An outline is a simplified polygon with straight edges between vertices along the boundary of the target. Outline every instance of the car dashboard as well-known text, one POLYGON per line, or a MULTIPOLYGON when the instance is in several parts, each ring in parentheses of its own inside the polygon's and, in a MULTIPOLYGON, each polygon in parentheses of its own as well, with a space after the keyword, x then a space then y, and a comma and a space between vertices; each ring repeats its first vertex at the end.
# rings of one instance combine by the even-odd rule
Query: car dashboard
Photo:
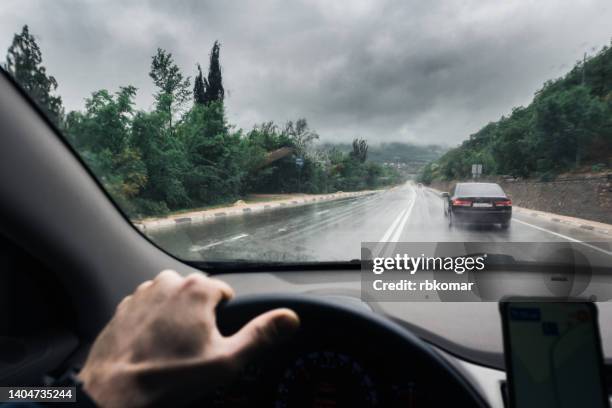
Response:
MULTIPOLYGON (((491 302, 362 302, 360 271, 333 271, 298 271, 247 273, 230 273, 214 275, 233 286, 238 296, 277 293, 290 293, 308 295, 336 301, 382 315, 404 327, 426 342, 446 360, 461 372, 491 407, 505 407, 505 380, 502 334, 498 303, 491 302)), ((409 364, 402 370, 380 374, 380 368, 371 363, 383 357, 369 358, 377 353, 393 354, 393 349, 377 349, 375 345, 359 342, 357 348, 329 347, 324 344, 314 347, 302 347, 301 352, 280 357, 269 365, 264 364, 266 372, 274 374, 266 377, 274 380, 266 386, 272 395, 279 395, 278 391, 291 386, 292 382, 285 380, 285 376, 291 378, 297 374, 296 366, 315 367, 314 375, 325 376, 318 367, 326 364, 337 365, 339 360, 356 361, 359 366, 358 372, 347 377, 353 380, 384 384, 381 391, 374 392, 378 399, 395 397, 398 401, 405 397, 421 401, 423 406, 430 406, 428 397, 443 388, 428 384, 419 377, 419 368, 409 364)), ((612 310, 607 303, 599 303, 602 337, 608 379, 611 369, 609 357, 612 353, 612 328, 602 323, 612 318, 612 310)), ((264 387, 257 377, 263 368, 258 365, 244 379, 254 385, 264 387)), ((332 384, 337 391, 342 384, 332 384)), ((309 339, 313 345, 317 343, 316 339, 309 339)), ((231 395, 235 391, 225 390, 231 395)))

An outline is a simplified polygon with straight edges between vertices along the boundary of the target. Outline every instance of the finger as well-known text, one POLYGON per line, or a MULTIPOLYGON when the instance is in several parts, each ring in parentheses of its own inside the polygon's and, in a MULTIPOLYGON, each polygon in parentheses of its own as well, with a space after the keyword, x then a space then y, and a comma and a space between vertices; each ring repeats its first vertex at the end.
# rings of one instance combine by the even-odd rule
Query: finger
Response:
POLYGON ((252 359, 259 353, 269 347, 284 341, 291 337, 299 327, 300 323, 298 315, 293 311, 289 309, 276 309, 258 316, 245 325, 240 331, 229 338, 231 349, 240 365, 245 364, 252 359))
POLYGON ((209 278, 200 273, 192 273, 185 278, 181 286, 180 291, 194 294, 211 303, 215 306, 222 300, 229 300, 234 297, 234 291, 228 284, 220 280, 209 278))
POLYGON ((153 283, 153 281, 152 280, 148 280, 143 282, 136 288, 135 292, 140 292, 151 286, 153 283))
POLYGON ((234 290, 230 285, 225 282, 218 279, 212 278, 206 278, 209 283, 216 289, 216 296, 213 300, 215 304, 217 304, 222 301, 228 301, 234 298, 235 294, 234 290))
POLYGON ((167 269, 162 271, 154 278, 153 283, 154 285, 165 288, 174 286, 179 285, 183 278, 175 271, 170 269, 167 269))
POLYGON ((130 301, 132 297, 132 295, 128 295, 121 300, 117 306, 116 310, 117 312, 125 308, 130 301))

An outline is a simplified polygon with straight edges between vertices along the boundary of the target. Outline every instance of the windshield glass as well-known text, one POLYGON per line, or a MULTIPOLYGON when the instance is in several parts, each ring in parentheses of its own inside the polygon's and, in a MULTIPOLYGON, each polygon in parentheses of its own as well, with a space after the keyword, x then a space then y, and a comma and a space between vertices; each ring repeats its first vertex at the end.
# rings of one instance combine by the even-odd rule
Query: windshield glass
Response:
MULTIPOLYGON (((416 3, 391 1, 209 2, 54 2, 25 0, 4 2, 0 8, 0 43, 2 68, 24 89, 52 121, 133 224, 161 248, 184 260, 211 262, 345 262, 361 258, 362 242, 565 242, 590 244, 604 258, 612 255, 612 151, 612 9, 610 0, 517 2, 436 1, 416 3), (504 202, 451 201, 448 195, 457 184, 456 195, 508 197, 504 202)), ((536 252, 513 251, 513 258, 538 260, 536 252)))
POLYGON ((486 183, 462 183, 457 185, 455 192, 455 195, 459 196, 476 197, 481 196, 499 197, 503 197, 504 193, 500 186, 496 184, 486 183))

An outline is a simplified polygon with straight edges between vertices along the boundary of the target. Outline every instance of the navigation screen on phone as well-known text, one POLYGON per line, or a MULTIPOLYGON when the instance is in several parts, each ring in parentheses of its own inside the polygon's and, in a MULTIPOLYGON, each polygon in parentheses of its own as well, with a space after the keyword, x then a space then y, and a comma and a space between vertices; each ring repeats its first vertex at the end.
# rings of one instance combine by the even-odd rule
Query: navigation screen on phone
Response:
POLYGON ((595 307, 587 303, 531 303, 517 302, 508 304, 503 310, 505 323, 506 352, 511 355, 505 359, 509 363, 508 372, 512 406, 517 408, 538 407, 609 407, 602 380, 602 358, 595 307))

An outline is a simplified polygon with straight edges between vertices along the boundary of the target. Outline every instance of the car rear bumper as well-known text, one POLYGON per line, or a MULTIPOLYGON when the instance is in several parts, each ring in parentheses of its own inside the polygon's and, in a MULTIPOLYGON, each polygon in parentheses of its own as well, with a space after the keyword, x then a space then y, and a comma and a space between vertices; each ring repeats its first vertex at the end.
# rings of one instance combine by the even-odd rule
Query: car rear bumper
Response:
POLYGON ((483 224, 501 224, 510 222, 512 215, 512 210, 508 209, 500 210, 501 209, 488 210, 469 208, 463 209, 453 208, 453 215, 454 221, 460 223, 483 224))

